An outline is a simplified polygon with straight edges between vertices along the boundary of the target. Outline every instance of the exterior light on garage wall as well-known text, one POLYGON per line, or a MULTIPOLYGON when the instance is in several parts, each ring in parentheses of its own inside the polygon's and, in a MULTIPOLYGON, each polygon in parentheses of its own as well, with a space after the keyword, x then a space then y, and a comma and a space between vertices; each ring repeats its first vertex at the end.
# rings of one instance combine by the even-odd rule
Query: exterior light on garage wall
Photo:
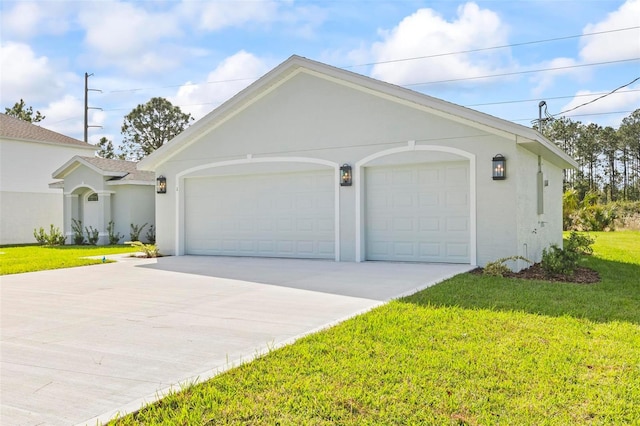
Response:
POLYGON ((340 185, 343 186, 351 186, 352 184, 352 167, 348 164, 343 164, 340 168, 340 185))
POLYGON ((492 158, 492 168, 493 172, 492 174, 493 180, 502 180, 506 179, 506 161, 505 157, 500 154, 498 154, 492 158))
POLYGON ((163 176, 159 176, 157 179, 156 190, 158 194, 165 194, 167 189, 166 184, 166 178, 163 176))

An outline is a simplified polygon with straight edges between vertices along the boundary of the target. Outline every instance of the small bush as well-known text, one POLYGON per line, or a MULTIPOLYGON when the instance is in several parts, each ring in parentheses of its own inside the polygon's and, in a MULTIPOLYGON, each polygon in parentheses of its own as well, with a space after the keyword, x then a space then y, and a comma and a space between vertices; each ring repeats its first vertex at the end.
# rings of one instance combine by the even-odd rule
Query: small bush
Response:
POLYGON ((151 225, 145 235, 147 239, 148 243, 153 244, 157 243, 156 242, 156 234, 154 225, 151 225))
POLYGON ((110 221, 107 227, 109 243, 111 245, 115 245, 119 243, 119 242, 124 236, 119 233, 115 233, 115 225, 114 221, 110 221))
POLYGON ((577 266, 577 260, 579 256, 573 253, 563 249, 554 244, 547 249, 543 249, 541 265, 546 272, 551 275, 555 274, 560 275, 572 276, 574 273, 577 266))
POLYGON ((581 234, 574 231, 570 235, 564 244, 564 249, 573 252, 583 255, 591 255, 593 252, 593 248, 590 246, 596 242, 592 237, 587 234, 581 234))
POLYGON ((160 256, 159 250, 155 245, 151 244, 145 244, 139 241, 129 241, 124 244, 128 244, 141 250, 147 258, 154 258, 160 256))
POLYGON ((87 228, 85 227, 88 243, 91 245, 97 245, 97 243, 99 239, 99 229, 94 229, 91 225, 87 228))
POLYGON ((149 223, 145 223, 141 226, 136 225, 132 223, 131 225, 130 223, 130 240, 134 242, 140 240, 140 234, 145 227, 149 223))
POLYGON ((55 227, 51 223, 50 228, 48 235, 42 226, 39 230, 34 229, 34 236, 37 242, 41 245, 54 246, 61 245, 65 245, 65 236, 60 232, 59 228, 55 227))
POLYGON ((72 218, 72 227, 73 235, 72 239, 74 244, 77 245, 81 245, 85 243, 84 232, 82 225, 82 221, 78 220, 72 218))
POLYGON ((509 257, 502 258, 492 262, 487 263, 483 270, 483 274, 486 275, 502 277, 512 271, 509 267, 504 264, 508 261, 513 261, 522 260, 528 262, 529 264, 533 264, 533 262, 521 256, 511 256, 509 257))
POLYGON ((582 255, 588 255, 593 253, 591 245, 596 241, 588 235, 580 234, 576 232, 572 232, 564 245, 564 249, 554 244, 547 249, 543 249, 541 265, 544 270, 549 274, 555 274, 559 275, 572 276, 577 268, 580 259, 582 255))

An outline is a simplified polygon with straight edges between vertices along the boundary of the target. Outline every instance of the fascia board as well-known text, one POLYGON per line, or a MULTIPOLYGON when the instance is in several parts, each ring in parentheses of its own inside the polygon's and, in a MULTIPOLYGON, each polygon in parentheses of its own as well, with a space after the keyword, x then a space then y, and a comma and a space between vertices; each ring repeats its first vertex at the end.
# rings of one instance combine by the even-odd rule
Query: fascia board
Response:
POLYGON ((107 186, 111 186, 132 185, 138 185, 155 186, 155 182, 146 181, 138 180, 127 180, 123 181, 121 180, 118 180, 114 181, 107 181, 106 184, 107 186))
POLYGON ((126 176, 129 172, 117 172, 105 171, 88 162, 82 158, 78 156, 74 156, 62 166, 52 173, 52 177, 58 179, 63 179, 67 176, 72 172, 82 165, 86 166, 95 172, 102 176, 118 177, 122 177, 126 176))

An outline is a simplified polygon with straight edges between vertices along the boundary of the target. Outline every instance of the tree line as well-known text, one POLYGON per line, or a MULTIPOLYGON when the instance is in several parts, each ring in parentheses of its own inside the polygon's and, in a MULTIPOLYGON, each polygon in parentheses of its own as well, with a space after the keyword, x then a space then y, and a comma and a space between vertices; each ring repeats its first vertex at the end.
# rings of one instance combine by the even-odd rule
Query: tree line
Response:
POLYGON ((618 201, 640 201, 640 108, 623 119, 618 129, 608 126, 604 127, 593 123, 586 124, 564 117, 559 119, 543 120, 542 133, 578 162, 578 170, 569 169, 564 172, 564 190, 575 190, 579 199, 582 200, 588 195, 592 197, 596 195, 602 203, 618 201))

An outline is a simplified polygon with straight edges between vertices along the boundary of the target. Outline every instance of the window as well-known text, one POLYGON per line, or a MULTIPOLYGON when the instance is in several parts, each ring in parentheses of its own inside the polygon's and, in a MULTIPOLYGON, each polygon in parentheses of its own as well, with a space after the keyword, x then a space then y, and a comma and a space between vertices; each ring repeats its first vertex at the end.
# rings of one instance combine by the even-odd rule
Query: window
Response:
POLYGON ((92 193, 92 194, 88 196, 87 201, 98 201, 98 194, 96 193, 92 193))

